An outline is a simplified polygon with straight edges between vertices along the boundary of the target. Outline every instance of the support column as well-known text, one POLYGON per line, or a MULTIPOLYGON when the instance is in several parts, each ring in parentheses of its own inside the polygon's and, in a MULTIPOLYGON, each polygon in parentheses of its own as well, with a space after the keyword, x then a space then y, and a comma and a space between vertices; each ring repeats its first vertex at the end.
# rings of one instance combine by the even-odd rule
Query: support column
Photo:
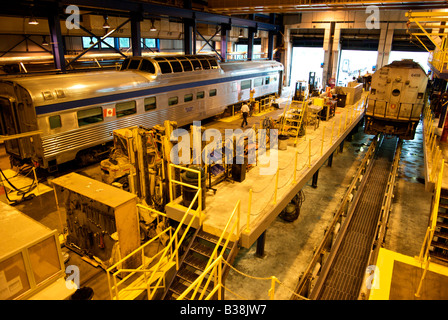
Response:
POLYGON ((317 184, 319 171, 318 169, 314 174, 312 178, 312 186, 313 188, 317 188, 317 184))
POLYGON ((49 27, 50 33, 50 42, 52 46, 53 56, 55 68, 61 70, 64 74, 66 71, 66 66, 64 54, 64 45, 61 31, 59 13, 57 8, 55 8, 49 13, 48 20, 49 27))
POLYGON ((131 15, 131 38, 132 52, 133 56, 142 56, 141 34, 141 30, 140 23, 143 19, 140 13, 134 13, 132 14, 131 15))
POLYGON ((184 54, 188 55, 195 54, 196 54, 196 21, 193 19, 185 19, 183 23, 184 37, 183 41, 184 45, 184 54))
POLYGON ((253 59, 253 53, 254 39, 254 35, 257 31, 257 28, 249 27, 248 30, 248 44, 247 59, 248 61, 252 61, 253 59))
MULTIPOLYGON (((334 31, 333 37, 332 54, 332 63, 331 78, 335 79, 335 84, 337 80, 337 75, 339 66, 341 46, 340 44, 341 28, 340 24, 336 24, 334 31)), ((322 82, 323 89, 325 89, 324 83, 322 82)))
POLYGON ((230 35, 231 25, 229 24, 221 24, 221 62, 226 62, 227 60, 227 45, 229 38, 230 40, 230 35))
POLYGON ((328 159, 327 166, 331 168, 332 166, 333 157, 334 153, 332 153, 329 157, 328 159))
POLYGON ((331 22, 329 26, 325 29, 323 46, 324 52, 324 63, 322 79, 322 86, 324 87, 328 84, 329 80, 332 76, 333 68, 333 42, 335 27, 335 22, 331 22))
POLYGON ((392 45, 394 29, 393 28, 389 28, 389 23, 382 23, 381 25, 381 29, 378 50, 378 56, 377 60, 376 69, 377 70, 384 66, 388 64, 389 57, 392 45))
POLYGON ((265 240, 266 235, 266 231, 264 231, 259 237, 257 240, 256 254, 254 254, 258 257, 262 257, 264 256, 265 240))

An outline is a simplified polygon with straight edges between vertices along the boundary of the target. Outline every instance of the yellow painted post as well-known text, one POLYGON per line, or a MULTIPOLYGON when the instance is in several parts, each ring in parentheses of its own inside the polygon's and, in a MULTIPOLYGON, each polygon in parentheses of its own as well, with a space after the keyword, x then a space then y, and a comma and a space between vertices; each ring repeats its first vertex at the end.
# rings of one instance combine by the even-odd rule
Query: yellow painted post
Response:
POLYGON ((340 135, 341 124, 342 118, 342 114, 339 121, 338 130, 338 138, 340 135))
POLYGON ((309 162, 308 167, 311 167, 311 139, 309 139, 309 162))
POLYGON ((276 204, 277 196, 278 181, 279 173, 279 168, 277 168, 276 177, 275 187, 274 198, 274 202, 272 203, 276 204))
POLYGON ((275 292, 275 284, 276 280, 277 280, 275 276, 272 276, 271 279, 271 287, 269 291, 269 294, 270 300, 274 300, 275 292))
POLYGON ((252 195, 252 189, 250 189, 249 192, 249 200, 248 205, 247 222, 245 231, 248 233, 250 232, 250 217, 251 211, 252 195))
POLYGON ((335 123, 333 122, 332 128, 330 141, 330 145, 334 144, 333 143, 333 139, 334 129, 335 123))
POLYGON ((322 136, 321 147, 321 152, 320 154, 322 157, 323 153, 324 138, 325 136, 325 126, 323 126, 322 136))
POLYGON ((168 168, 169 182, 169 190, 170 202, 174 201, 173 200, 172 179, 171 164, 168 164, 168 168))
POLYGON ((345 114, 344 129, 345 131, 347 124, 347 119, 348 113, 348 109, 344 110, 346 111, 345 114))
POLYGON ((35 169, 35 167, 33 167, 33 170, 34 178, 36 182, 36 187, 39 194, 40 194, 39 182, 38 181, 35 169))
POLYGON ((297 168, 298 154, 298 150, 296 150, 295 157, 294 171, 293 174, 293 184, 297 183, 296 182, 296 174, 297 168))
POLYGON ((429 263, 431 258, 429 256, 426 262, 426 265, 421 279, 416 293, 415 294, 416 297, 420 297, 420 293, 423 281, 425 279, 427 271, 429 267, 429 263))

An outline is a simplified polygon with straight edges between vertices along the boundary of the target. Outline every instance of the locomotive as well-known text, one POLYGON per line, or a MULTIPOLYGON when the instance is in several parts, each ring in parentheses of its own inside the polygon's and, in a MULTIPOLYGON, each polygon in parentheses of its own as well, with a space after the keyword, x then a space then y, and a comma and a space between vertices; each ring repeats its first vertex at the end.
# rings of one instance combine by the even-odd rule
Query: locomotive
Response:
POLYGON ((13 165, 31 161, 35 165, 54 172, 60 164, 74 160, 83 162, 109 152, 107 146, 112 142, 114 130, 137 125, 149 128, 168 120, 175 121, 181 126, 220 114, 230 106, 237 105, 249 99, 251 90, 255 90, 254 99, 274 94, 281 94, 283 66, 280 62, 266 60, 220 63, 213 55, 175 55, 177 56, 129 57, 123 61, 120 70, 49 75, 4 79, 0 81, 0 128, 3 134, 18 138, 5 141, 5 148, 11 159, 13 165), (37 134, 23 137, 23 133, 38 132, 37 134))
POLYGON ((411 59, 405 59, 400 61, 395 61, 381 68, 374 73, 372 77, 371 88, 365 115, 365 133, 372 134, 383 133, 389 135, 393 135, 405 140, 413 140, 417 125, 420 119, 421 113, 425 103, 428 77, 420 65, 411 59))

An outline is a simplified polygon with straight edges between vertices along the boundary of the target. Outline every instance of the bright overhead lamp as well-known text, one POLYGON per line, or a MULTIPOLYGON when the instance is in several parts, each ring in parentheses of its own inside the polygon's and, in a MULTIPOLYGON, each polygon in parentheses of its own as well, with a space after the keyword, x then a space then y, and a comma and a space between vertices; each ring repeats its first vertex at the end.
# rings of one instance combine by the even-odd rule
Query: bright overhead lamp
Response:
POLYGON ((42 40, 43 38, 42 42, 42 46, 48 46, 49 44, 46 39, 46 36, 42 36, 42 40))
POLYGON ((109 29, 110 27, 110 25, 108 23, 108 16, 104 16, 104 21, 103 28, 105 29, 109 29))
POLYGON ((154 24, 154 19, 151 19, 151 24, 150 31, 157 31, 157 29, 154 24))
POLYGON ((33 25, 37 25, 40 23, 37 21, 38 20, 33 17, 35 16, 31 16, 29 19, 28 24, 33 25))

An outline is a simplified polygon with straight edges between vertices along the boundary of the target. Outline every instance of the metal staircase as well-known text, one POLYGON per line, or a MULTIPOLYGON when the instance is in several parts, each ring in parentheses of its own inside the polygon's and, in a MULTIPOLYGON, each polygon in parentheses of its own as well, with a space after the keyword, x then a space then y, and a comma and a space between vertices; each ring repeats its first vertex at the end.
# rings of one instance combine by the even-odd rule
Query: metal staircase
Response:
MULTIPOLYGON (((168 287, 163 298, 165 300, 172 300, 176 299, 202 274, 206 268, 208 263, 219 240, 219 238, 209 233, 203 231, 201 227, 195 231, 195 232, 181 259, 179 268, 168 287)), ((229 264, 232 264, 238 251, 238 242, 229 242, 228 246, 223 255, 223 256, 229 264)), ((229 269, 225 268, 222 281, 224 282, 229 269)), ((213 286, 212 284, 207 291, 206 294, 208 294, 213 286)), ((191 293, 188 293, 187 299, 191 299, 191 293)), ((218 247, 222 249, 222 244, 218 247)), ((200 290, 204 290, 202 286, 200 290)), ((199 294, 195 296, 199 298, 199 294)))
POLYGON ((429 251, 430 256, 446 263, 448 263, 448 190, 442 188, 440 196, 439 208, 437 216, 437 220, 435 229, 434 236, 431 243, 431 247, 429 251))

